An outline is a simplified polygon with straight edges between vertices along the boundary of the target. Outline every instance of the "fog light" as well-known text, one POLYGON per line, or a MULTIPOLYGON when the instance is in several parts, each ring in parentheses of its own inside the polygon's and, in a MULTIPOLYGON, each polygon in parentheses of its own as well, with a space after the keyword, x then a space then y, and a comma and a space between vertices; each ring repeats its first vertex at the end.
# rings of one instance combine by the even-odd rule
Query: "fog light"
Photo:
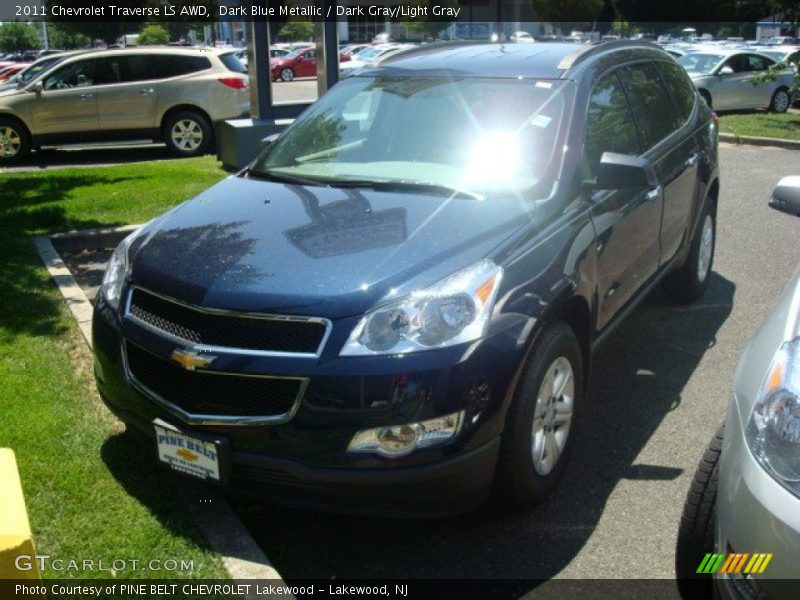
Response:
POLYGON ((430 447, 444 443, 454 438, 460 429, 464 418, 464 411, 420 422, 376 428, 357 432, 353 437, 347 449, 347 453, 372 453, 388 457, 397 457, 406 455, 419 448, 430 447))

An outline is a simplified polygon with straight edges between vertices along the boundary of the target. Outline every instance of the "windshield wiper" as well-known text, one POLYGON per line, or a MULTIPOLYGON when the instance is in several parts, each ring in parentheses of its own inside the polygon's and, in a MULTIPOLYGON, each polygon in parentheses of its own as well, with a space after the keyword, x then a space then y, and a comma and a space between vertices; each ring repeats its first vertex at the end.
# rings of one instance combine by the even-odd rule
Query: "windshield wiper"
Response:
POLYGON ((336 180, 328 182, 332 187, 343 188, 354 188, 361 187, 370 188, 379 191, 406 191, 422 193, 427 193, 452 197, 466 197, 478 200, 484 200, 485 196, 471 191, 446 185, 426 182, 404 181, 383 181, 361 180, 336 180))
POLYGON ((285 174, 258 170, 251 167, 244 172, 249 177, 282 183, 301 185, 325 187, 331 187, 328 182, 316 179, 285 174))

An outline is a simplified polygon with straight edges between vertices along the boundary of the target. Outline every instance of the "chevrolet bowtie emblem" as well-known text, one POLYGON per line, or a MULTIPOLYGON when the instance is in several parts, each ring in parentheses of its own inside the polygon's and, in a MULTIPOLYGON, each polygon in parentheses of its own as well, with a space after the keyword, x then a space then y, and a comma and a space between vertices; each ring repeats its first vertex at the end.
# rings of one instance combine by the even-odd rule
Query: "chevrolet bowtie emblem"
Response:
POLYGON ((199 368, 206 368, 218 357, 211 355, 202 355, 198 352, 180 349, 177 349, 172 352, 170 358, 179 364, 185 369, 189 371, 193 371, 199 368))

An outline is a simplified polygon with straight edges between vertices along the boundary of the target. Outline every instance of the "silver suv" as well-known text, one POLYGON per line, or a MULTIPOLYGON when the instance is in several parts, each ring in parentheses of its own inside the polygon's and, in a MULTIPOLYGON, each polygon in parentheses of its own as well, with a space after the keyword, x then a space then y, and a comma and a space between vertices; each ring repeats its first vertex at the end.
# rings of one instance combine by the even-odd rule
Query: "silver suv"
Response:
POLYGON ((232 50, 221 52, 213 49, 154 47, 94 51, 71 56, 16 88, 0 92, 0 164, 15 162, 25 157, 31 149, 46 145, 137 139, 162 140, 176 156, 196 156, 212 148, 215 122, 241 116, 249 111, 248 81, 245 69, 232 50))

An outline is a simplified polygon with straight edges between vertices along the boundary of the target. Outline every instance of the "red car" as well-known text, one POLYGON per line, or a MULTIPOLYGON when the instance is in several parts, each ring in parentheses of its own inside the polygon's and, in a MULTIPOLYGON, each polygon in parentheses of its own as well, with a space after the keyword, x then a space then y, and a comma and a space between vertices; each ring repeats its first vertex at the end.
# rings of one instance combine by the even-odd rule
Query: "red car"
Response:
POLYGON ((0 82, 4 82, 6 81, 19 72, 28 67, 31 63, 14 63, 5 67, 0 67, 0 82))
MULTIPOLYGON (((274 81, 291 81, 296 77, 311 77, 316 76, 316 70, 317 60, 315 46, 296 48, 284 56, 271 59, 270 64, 271 76, 274 81)), ((338 61, 343 62, 349 61, 351 57, 341 54, 338 61)))

